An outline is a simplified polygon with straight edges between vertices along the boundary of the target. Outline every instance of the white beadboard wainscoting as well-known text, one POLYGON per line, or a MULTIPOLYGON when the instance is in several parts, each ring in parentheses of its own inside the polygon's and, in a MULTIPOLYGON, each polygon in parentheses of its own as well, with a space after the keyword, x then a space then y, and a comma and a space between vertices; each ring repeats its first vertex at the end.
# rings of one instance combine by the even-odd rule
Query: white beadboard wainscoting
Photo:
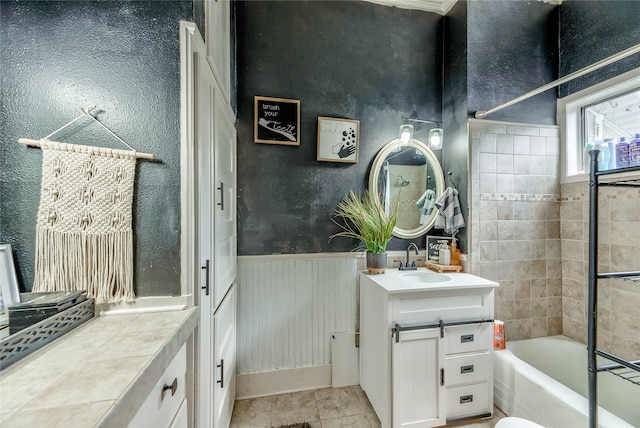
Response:
MULTIPOLYGON (((358 271, 365 268, 363 256, 359 253, 319 253, 315 254, 249 256, 238 256, 238 317, 237 340, 237 398, 246 398, 326 386, 331 386, 331 337, 333 333, 358 331, 358 271)), ((395 259, 404 258, 405 252, 395 252, 388 255, 390 265, 395 259)), ((424 261, 424 249, 421 253, 424 261)))
POLYGON ((273 256, 242 256, 238 258, 238 314, 237 351, 238 397, 265 395, 269 393, 331 385, 331 334, 337 332, 351 332, 356 330, 358 289, 358 253, 337 253, 332 254, 279 255, 273 256), (301 383, 300 378, 313 377, 301 383), (263 377, 268 385, 261 385, 263 377), (291 385, 290 378, 298 381, 291 385), (307 385, 318 382, 324 385, 307 385), (285 384, 276 385, 279 381, 285 384))

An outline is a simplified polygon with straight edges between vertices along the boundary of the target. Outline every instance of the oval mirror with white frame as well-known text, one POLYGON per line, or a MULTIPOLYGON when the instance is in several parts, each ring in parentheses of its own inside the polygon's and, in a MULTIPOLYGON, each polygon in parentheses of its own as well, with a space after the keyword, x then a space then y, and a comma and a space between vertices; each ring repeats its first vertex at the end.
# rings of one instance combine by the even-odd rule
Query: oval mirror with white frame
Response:
POLYGON ((445 184, 443 172, 437 158, 433 152, 427 145, 416 139, 406 142, 396 139, 384 146, 377 154, 372 165, 369 180, 369 186, 370 194, 377 202, 381 202, 387 212, 397 206, 397 223, 392 235, 400 238, 411 239, 424 235, 432 228, 436 220, 437 210, 434 205, 435 200, 443 193, 445 184))

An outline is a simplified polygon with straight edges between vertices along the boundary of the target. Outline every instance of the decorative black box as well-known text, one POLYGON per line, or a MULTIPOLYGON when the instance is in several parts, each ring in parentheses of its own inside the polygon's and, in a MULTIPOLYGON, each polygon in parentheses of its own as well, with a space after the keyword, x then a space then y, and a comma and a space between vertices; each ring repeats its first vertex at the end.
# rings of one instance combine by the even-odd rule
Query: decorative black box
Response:
POLYGON ((31 293, 20 293, 20 303, 8 308, 10 334, 13 334, 43 320, 59 313, 87 299, 86 294, 82 291, 75 291, 73 292, 53 292, 31 293))

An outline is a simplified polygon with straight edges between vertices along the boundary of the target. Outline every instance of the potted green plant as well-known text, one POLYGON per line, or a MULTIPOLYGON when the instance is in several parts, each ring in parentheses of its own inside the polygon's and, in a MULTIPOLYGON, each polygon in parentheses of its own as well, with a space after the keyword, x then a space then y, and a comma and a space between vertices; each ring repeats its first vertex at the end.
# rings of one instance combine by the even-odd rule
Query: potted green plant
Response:
POLYGON ((357 239, 362 243, 355 250, 366 252, 368 271, 372 273, 384 273, 387 266, 387 259, 386 248, 393 235, 393 231, 397 220, 397 205, 393 213, 387 215, 382 205, 365 190, 362 197, 352 191, 336 206, 335 215, 343 221, 331 220, 343 230, 330 236, 328 241, 339 236, 357 239))

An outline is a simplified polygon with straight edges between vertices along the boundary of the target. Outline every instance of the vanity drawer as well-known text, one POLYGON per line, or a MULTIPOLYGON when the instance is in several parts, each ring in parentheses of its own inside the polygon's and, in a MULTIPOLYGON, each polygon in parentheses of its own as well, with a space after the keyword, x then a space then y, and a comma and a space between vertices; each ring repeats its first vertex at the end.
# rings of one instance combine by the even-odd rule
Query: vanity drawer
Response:
POLYGON ((446 354, 451 354, 471 352, 482 351, 491 349, 493 336, 493 323, 482 323, 480 324, 468 324, 456 326, 445 327, 445 332, 444 336, 445 342, 445 350, 446 354))
POLYGON ((390 320, 403 326, 427 324, 437 324, 441 320, 447 322, 467 319, 471 320, 488 319, 493 318, 493 289, 467 289, 463 290, 444 290, 436 291, 399 293, 390 299, 391 307, 391 313, 390 320))
POLYGON ((445 378, 447 386, 452 386, 460 384, 474 383, 488 380, 488 378, 492 372, 492 363, 491 354, 488 352, 469 354, 463 354, 446 357, 446 363, 445 378))
POLYGON ((447 388, 447 420, 483 414, 487 413, 491 413, 489 397, 490 390, 488 381, 480 383, 449 388, 447 388))
POLYGON ((157 428, 164 427, 169 427, 179 410, 185 398, 186 380, 186 344, 184 344, 155 385, 138 411, 129 424, 129 427, 134 428, 153 427, 157 428), (173 389, 170 388, 175 385, 173 389))

